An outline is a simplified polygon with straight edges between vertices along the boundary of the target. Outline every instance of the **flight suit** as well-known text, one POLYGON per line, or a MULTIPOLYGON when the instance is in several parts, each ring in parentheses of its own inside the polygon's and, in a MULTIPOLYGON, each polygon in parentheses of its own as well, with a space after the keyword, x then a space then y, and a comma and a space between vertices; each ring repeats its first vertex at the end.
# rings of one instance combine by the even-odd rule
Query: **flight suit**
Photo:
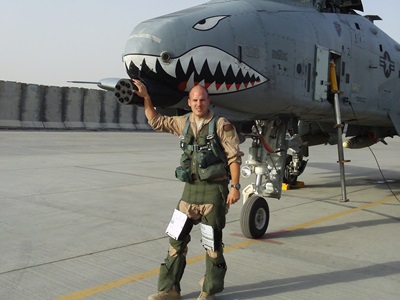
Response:
MULTIPOLYGON (((196 159, 190 171, 191 182, 186 182, 181 199, 178 204, 177 209, 186 214, 189 220, 184 231, 178 240, 170 238, 170 248, 165 262, 161 265, 158 286, 158 291, 168 291, 173 288, 180 292, 180 283, 186 264, 187 245, 190 241, 190 232, 193 226, 201 222, 214 228, 215 240, 215 251, 207 250, 205 275, 202 281, 202 290, 209 294, 215 294, 221 292, 224 287, 224 279, 226 271, 226 263, 223 255, 222 230, 225 226, 225 218, 228 208, 226 203, 229 179, 227 173, 221 174, 209 180, 200 180, 198 165, 196 159)), ((215 117, 211 110, 198 127, 193 114, 171 117, 158 115, 148 122, 156 130, 171 133, 178 136, 182 136, 188 117, 190 122, 189 132, 196 140, 203 136, 207 135, 209 122, 215 117)), ((239 149, 239 139, 235 129, 230 122, 221 117, 216 122, 216 135, 222 150, 224 163, 228 165, 233 162, 241 163, 241 158, 243 154, 239 149)), ((194 158, 189 156, 190 160, 194 158)))

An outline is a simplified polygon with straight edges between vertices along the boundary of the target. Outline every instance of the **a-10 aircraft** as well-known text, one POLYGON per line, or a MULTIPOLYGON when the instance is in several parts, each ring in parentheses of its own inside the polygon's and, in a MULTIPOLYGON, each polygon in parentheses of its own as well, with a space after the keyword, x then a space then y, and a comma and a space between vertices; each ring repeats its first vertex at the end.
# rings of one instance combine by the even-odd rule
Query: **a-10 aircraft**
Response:
MULTIPOLYGON (((214 112, 227 118, 235 124, 238 131, 253 141, 242 173, 245 177, 255 174, 256 181, 243 190, 244 204, 241 217, 241 225, 244 236, 257 239, 265 234, 269 220, 269 209, 265 197, 280 198, 283 180, 293 185, 305 167, 309 146, 326 143, 338 144, 340 164, 342 149, 342 128, 350 139, 343 143, 344 147, 353 148, 366 147, 400 133, 400 45, 373 24, 379 16, 362 16, 363 6, 361 0, 213 0, 201 5, 143 22, 134 29, 128 39, 123 57, 128 76, 132 78, 140 78, 147 86, 154 104, 161 113, 172 115, 186 113, 189 109, 186 99, 189 89, 198 84, 206 86, 210 94, 214 112)), ((142 105, 143 101, 132 92, 133 86, 130 79, 107 79, 100 82, 100 87, 113 90, 119 102, 125 104, 142 105)))

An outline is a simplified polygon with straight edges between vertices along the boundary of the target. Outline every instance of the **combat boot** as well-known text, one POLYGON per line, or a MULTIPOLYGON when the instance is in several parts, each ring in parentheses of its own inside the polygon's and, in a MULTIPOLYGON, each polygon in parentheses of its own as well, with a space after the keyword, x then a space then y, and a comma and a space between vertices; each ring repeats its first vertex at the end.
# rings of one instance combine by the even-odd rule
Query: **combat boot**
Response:
MULTIPOLYGON (((197 300, 214 300, 215 298, 215 296, 202 291, 199 296, 197 300)), ((200 279, 199 283, 201 287, 202 288, 203 288, 204 280, 205 280, 205 276, 204 276, 200 279)))
POLYGON ((215 300, 215 295, 211 294, 207 294, 207 293, 202 291, 197 299, 198 300, 215 300))
POLYGON ((149 300, 180 300, 180 293, 174 289, 172 289, 167 292, 165 291, 160 291, 156 293, 149 296, 148 299, 149 300))

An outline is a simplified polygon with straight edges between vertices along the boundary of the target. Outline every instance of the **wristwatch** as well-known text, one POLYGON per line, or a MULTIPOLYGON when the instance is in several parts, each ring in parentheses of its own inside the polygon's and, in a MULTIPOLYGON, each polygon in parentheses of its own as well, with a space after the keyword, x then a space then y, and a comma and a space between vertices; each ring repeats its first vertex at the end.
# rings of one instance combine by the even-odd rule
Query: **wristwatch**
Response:
POLYGON ((238 182, 237 184, 231 184, 231 188, 237 188, 235 189, 240 190, 241 186, 238 182))

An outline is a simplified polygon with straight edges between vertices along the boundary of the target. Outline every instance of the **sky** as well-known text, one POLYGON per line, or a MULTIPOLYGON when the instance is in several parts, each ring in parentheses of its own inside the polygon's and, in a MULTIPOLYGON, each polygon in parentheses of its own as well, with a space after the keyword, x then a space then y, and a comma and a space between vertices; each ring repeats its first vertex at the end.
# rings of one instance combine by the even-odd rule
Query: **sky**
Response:
MULTIPOLYGON (((114 77, 121 78, 126 77, 125 69, 121 59, 127 38, 134 27, 141 22, 148 19, 207 2, 206 0, 175 0, 169 1, 153 0, 20 0, 0 0, 0 80, 59 86, 77 86, 66 81, 73 80, 97 81, 103 78, 114 77)), ((364 8, 364 15, 379 15, 383 20, 375 24, 400 43, 400 27, 398 23, 398 13, 400 6, 400 0, 363 0, 364 8)))

